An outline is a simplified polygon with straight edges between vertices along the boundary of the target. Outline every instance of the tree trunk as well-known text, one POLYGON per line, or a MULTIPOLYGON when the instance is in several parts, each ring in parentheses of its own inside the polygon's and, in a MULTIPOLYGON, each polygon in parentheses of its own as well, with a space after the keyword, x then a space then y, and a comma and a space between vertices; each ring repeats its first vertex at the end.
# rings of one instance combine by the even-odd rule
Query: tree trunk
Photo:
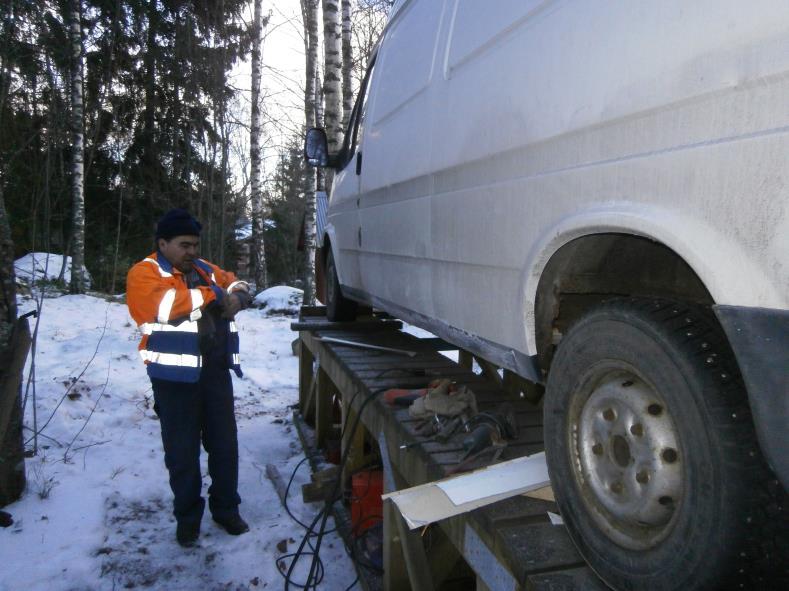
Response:
POLYGON ((29 330, 25 331, 27 320, 18 323, 15 293, 13 246, 9 224, 2 193, 2 185, 0 185, 0 362, 2 366, 0 373, 0 507, 17 500, 21 495, 25 485, 24 456, 21 403, 19 394, 23 367, 29 344, 29 330))
MULTIPOLYGON (((341 37, 341 29, 339 5, 339 0, 322 0, 323 12, 324 54, 324 78, 323 83, 324 105, 324 122, 328 138, 330 152, 337 153, 342 144, 343 133, 342 124, 342 109, 341 78, 342 74, 341 37)), ((330 186, 329 181, 326 188, 330 186)))
POLYGON ((71 98, 73 143, 72 150, 72 197, 73 207, 72 230, 72 261, 70 289, 71 293, 85 293, 85 282, 83 274, 85 231, 84 188, 83 166, 84 162, 83 127, 82 40, 80 13, 80 0, 71 0, 70 7, 70 37, 72 56, 71 98))
POLYGON ((342 129, 347 130, 348 123, 353 106, 352 71, 353 66, 352 43, 352 27, 351 29, 352 15, 351 0, 342 0, 342 86, 343 110, 342 129))
POLYGON ((251 92, 252 98, 250 144, 251 172, 251 187, 253 250, 252 256, 253 268, 253 274, 257 290, 261 291, 267 287, 267 279, 264 237, 264 226, 261 183, 261 166, 262 156, 260 148, 260 96, 261 74, 261 47, 262 35, 261 0, 255 0, 254 8, 252 58, 252 87, 251 92))
MULTIPOLYGON (((307 128, 318 126, 317 113, 318 98, 317 93, 318 39, 318 0, 302 0, 302 13, 304 30, 305 56, 305 116, 307 128)), ((318 178, 317 170, 307 167, 304 178, 304 257, 303 296, 303 305, 315 305, 315 253, 316 249, 315 204, 315 195, 318 178)))
MULTIPOLYGON (((110 293, 114 295, 116 282, 118 257, 119 253, 120 240, 122 224, 122 212, 125 184, 121 184, 118 191, 118 210, 114 251, 110 293)), ((122 159, 119 159, 119 178, 123 179, 122 159)))
POLYGON ((160 51, 157 41, 159 25, 159 15, 158 0, 149 0, 147 15, 148 17, 145 52, 143 63, 145 96, 143 118, 143 130, 141 134, 141 146, 140 165, 143 169, 141 177, 143 181, 141 191, 143 198, 143 207, 152 208, 160 196, 161 188, 159 176, 151 173, 156 167, 159 159, 158 148, 155 139, 155 120, 157 101, 156 91, 157 57, 160 51))

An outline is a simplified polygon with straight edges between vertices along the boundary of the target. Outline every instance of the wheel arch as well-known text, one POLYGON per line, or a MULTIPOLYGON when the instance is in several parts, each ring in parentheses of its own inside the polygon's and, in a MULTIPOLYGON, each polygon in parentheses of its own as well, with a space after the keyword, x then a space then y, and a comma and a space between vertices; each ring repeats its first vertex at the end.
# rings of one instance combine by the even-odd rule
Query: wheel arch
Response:
POLYGON ((646 237, 622 232, 607 232, 584 235, 573 239, 559 247, 550 257, 543 269, 536 290, 534 310, 534 335, 539 362, 544 371, 548 371, 555 348, 565 331, 588 310, 604 299, 616 296, 658 297, 683 300, 699 304, 713 304, 713 298, 698 274, 677 252, 662 243, 646 237))

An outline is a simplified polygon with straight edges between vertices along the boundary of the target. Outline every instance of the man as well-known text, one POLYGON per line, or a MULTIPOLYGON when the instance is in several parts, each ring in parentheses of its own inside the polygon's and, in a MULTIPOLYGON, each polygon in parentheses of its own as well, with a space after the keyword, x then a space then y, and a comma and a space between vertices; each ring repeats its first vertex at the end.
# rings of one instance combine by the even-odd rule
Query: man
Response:
POLYGON ((154 409, 160 420, 166 464, 174 497, 174 512, 177 522, 176 539, 184 547, 193 546, 198 538, 205 502, 201 496, 200 441, 208 453, 208 469, 211 479, 209 506, 213 519, 232 535, 242 534, 250 529, 239 514, 237 433, 230 368, 241 378, 238 351, 239 338, 232 318, 250 303, 249 286, 227 271, 197 257, 201 225, 184 209, 174 209, 165 214, 157 224, 156 239, 158 250, 131 268, 127 278, 127 303, 130 313, 143 334, 139 348, 153 387, 154 409))

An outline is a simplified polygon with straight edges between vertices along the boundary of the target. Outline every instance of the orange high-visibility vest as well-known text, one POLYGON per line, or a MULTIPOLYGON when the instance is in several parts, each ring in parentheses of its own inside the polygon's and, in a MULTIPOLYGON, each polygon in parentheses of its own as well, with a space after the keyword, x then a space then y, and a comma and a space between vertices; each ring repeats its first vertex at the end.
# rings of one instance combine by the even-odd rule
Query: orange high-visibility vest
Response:
MULTIPOLYGON (((181 382, 195 382, 199 379, 202 361, 199 345, 198 322, 207 306, 213 302, 220 302, 225 295, 244 282, 238 281, 233 273, 225 271, 205 260, 199 259, 195 261, 195 268, 208 284, 189 288, 184 274, 174 268, 168 260, 157 252, 134 265, 127 275, 127 305, 131 315, 142 333, 142 338, 138 348, 147 368, 148 375, 156 378, 181 382)), ((228 349, 227 354, 228 366, 240 376, 239 343, 238 334, 234 321, 220 320, 229 323, 228 349)))

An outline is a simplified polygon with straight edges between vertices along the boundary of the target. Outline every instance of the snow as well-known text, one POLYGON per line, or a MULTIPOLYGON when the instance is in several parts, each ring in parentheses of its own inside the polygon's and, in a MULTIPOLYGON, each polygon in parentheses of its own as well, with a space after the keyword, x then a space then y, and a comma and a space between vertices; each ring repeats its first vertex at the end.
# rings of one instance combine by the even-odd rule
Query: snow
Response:
POLYGON ((297 315, 303 298, 303 291, 299 289, 287 286, 276 286, 267 289, 257 294, 253 300, 253 306, 259 308, 267 314, 286 314, 292 316, 297 315))
MULTIPOLYGON (((57 254, 37 252, 33 252, 23 256, 14 262, 15 272, 17 279, 28 285, 28 286, 37 281, 47 280, 52 281, 57 280, 63 263, 63 256, 57 254)), ((64 280, 67 285, 71 281, 72 258, 68 255, 66 258, 66 268, 64 274, 64 280)), ((90 288, 92 280, 90 275, 83 264, 83 272, 86 282, 86 287, 90 288)))
MULTIPOLYGON (((237 241, 244 241, 252 238, 253 234, 253 227, 252 222, 247 222, 235 229, 235 236, 237 241)), ((276 229, 277 225, 275 221, 270 219, 266 219, 262 222, 265 228, 276 229)))
POLYGON ((248 239, 252 237, 252 223, 248 222, 235 229, 235 236, 237 241, 242 241, 248 239))
MULTIPOLYGON (((23 589, 71 590, 145 587, 151 589, 270 589, 284 586, 274 560, 283 553, 276 546, 287 539, 287 552, 295 551, 304 531, 289 518, 265 473, 265 464, 275 464, 286 482, 303 456, 289 407, 297 402, 298 363, 291 351, 290 317, 265 315, 260 309, 249 309, 237 314, 244 379, 234 378, 239 435, 241 515, 250 523, 251 532, 236 538, 225 533, 211 519, 207 509, 198 546, 187 550, 177 545, 167 474, 164 464, 158 419, 153 411, 151 387, 136 348, 140 336, 123 305, 90 296, 69 295, 45 300, 41 311, 35 366, 35 406, 31 388, 26 408, 26 439, 37 424, 39 454, 26 460, 28 486, 21 500, 2 508, 13 516, 14 525, 0 530, 3 566, 0 570, 0 591, 23 589)), ((353 583, 356 574, 340 539, 333 534, 325 537, 320 554, 327 574, 319 589, 341 590, 353 583)), ((302 503, 299 490, 310 477, 305 463, 296 475, 288 506, 301 521, 310 522, 320 506, 302 503)), ((272 289, 265 302, 290 301, 296 290, 272 289)), ((33 299, 20 299, 20 314, 36 307, 33 299)), ((304 581, 308 560, 297 569, 296 582, 304 581)), ((206 474, 206 453, 200 457, 206 474)))

